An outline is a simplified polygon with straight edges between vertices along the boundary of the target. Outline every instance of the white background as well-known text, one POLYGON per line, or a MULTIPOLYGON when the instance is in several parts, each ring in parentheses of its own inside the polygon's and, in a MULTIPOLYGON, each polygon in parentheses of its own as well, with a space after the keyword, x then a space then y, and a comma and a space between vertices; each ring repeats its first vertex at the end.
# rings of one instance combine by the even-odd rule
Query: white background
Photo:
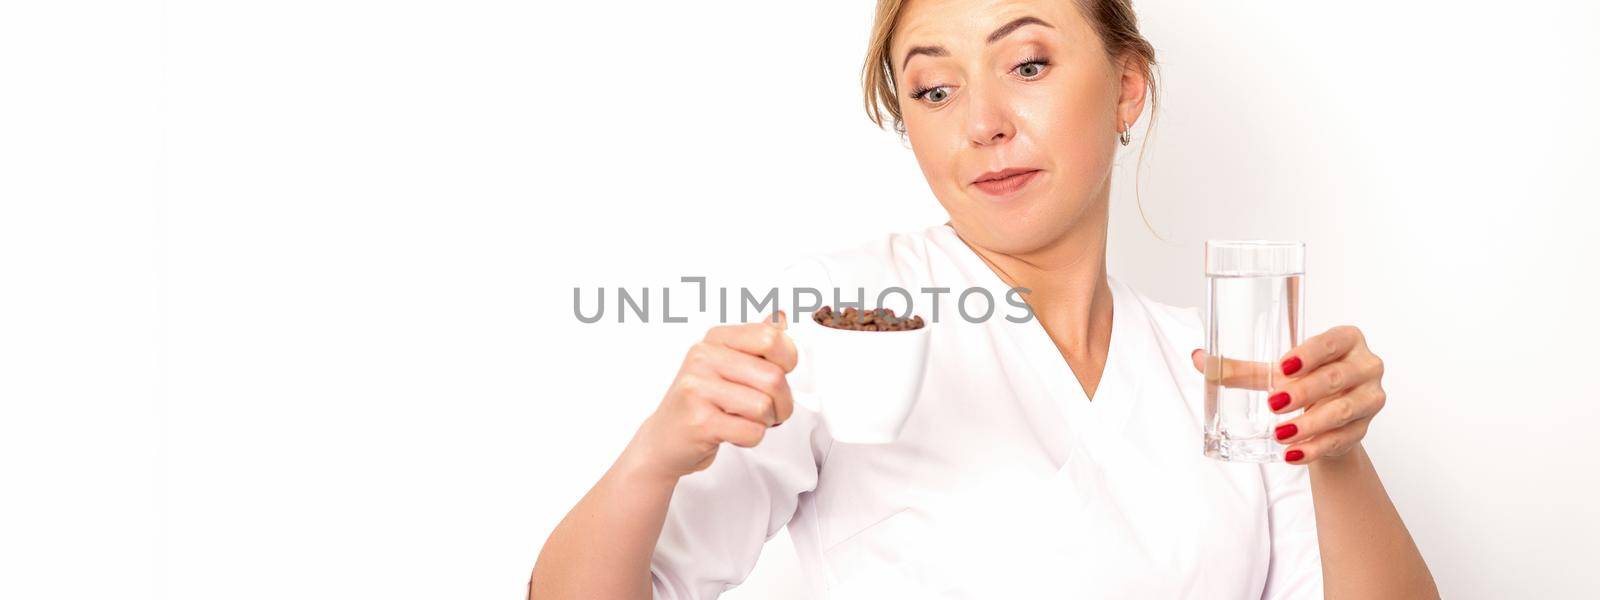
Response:
MULTIPOLYGON (((0 598, 519 598, 545 535, 604 470, 659 398, 685 349, 711 322, 580 325, 570 312, 574 286, 668 287, 687 274, 734 288, 802 254, 943 221, 908 148, 864 121, 857 86, 871 3, 642 2, 630 3, 280 1, 260 3, 171 0, 164 2, 7 2, 0 12, 0 598)), ((1212 2, 1140 1, 1145 30, 1164 62, 1164 106, 1143 167, 1142 222, 1132 187, 1138 145, 1123 151, 1112 200, 1111 272, 1172 305, 1201 304, 1200 244, 1205 238, 1302 238, 1309 247, 1308 318, 1314 332, 1342 322, 1360 326, 1388 365, 1389 404, 1366 443, 1447 598, 1578 597, 1600 588, 1593 551, 1600 532, 1596 362, 1600 128, 1600 11, 1593 2, 1212 2)), ((800 575, 786 536, 777 537, 737 598, 794 598, 800 575)))

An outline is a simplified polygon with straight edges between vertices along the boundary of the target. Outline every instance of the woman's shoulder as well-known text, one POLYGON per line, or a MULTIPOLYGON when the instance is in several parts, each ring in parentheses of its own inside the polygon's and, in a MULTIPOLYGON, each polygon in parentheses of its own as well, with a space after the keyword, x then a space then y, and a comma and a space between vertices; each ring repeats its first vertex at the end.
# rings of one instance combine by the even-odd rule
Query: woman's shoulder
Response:
POLYGON ((1200 307, 1177 305, 1159 300, 1142 292, 1115 276, 1109 276, 1115 285, 1120 285, 1134 304, 1142 308, 1152 322, 1167 339, 1176 342, 1182 340, 1181 344, 1203 343, 1204 337, 1203 313, 1200 307))

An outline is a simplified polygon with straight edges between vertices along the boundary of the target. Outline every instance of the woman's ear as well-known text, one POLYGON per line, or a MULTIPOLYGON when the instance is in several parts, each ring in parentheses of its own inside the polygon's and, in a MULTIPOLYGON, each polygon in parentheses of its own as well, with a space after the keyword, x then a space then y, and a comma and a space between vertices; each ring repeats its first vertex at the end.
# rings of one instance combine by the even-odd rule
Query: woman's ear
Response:
POLYGON ((1117 114, 1120 121, 1117 125, 1120 132, 1123 122, 1130 125, 1136 122, 1143 109, 1147 95, 1149 81, 1138 58, 1130 54, 1126 54, 1117 62, 1120 66, 1119 91, 1117 114))

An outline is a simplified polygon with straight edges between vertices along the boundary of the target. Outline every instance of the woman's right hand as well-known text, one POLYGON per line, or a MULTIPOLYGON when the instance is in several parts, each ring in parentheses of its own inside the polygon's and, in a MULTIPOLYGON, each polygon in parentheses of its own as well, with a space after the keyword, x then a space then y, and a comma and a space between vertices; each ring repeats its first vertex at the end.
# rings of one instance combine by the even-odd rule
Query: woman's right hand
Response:
POLYGON ((710 328, 704 339, 689 349, 680 369, 657 409, 640 427, 622 457, 647 474, 673 480, 711 465, 722 441, 745 447, 753 447, 761 441, 767 429, 788 419, 793 412, 793 400, 785 376, 796 365, 796 347, 783 332, 787 323, 781 310, 771 320, 710 328))

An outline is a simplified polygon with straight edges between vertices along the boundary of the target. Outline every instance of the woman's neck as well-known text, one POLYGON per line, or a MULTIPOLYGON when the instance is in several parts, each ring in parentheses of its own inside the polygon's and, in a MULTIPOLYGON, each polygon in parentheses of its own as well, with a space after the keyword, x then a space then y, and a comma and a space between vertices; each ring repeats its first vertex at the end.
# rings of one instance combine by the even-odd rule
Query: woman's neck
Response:
POLYGON ((1109 345, 1112 316, 1112 297, 1106 275, 1106 258, 1107 221, 1103 201, 1100 209, 1087 211, 1077 226, 1050 245, 1024 254, 1008 254, 968 244, 1008 286, 1031 290, 1022 296, 1061 352, 1071 361, 1076 358, 1088 358, 1098 363, 1103 361, 1109 345))

